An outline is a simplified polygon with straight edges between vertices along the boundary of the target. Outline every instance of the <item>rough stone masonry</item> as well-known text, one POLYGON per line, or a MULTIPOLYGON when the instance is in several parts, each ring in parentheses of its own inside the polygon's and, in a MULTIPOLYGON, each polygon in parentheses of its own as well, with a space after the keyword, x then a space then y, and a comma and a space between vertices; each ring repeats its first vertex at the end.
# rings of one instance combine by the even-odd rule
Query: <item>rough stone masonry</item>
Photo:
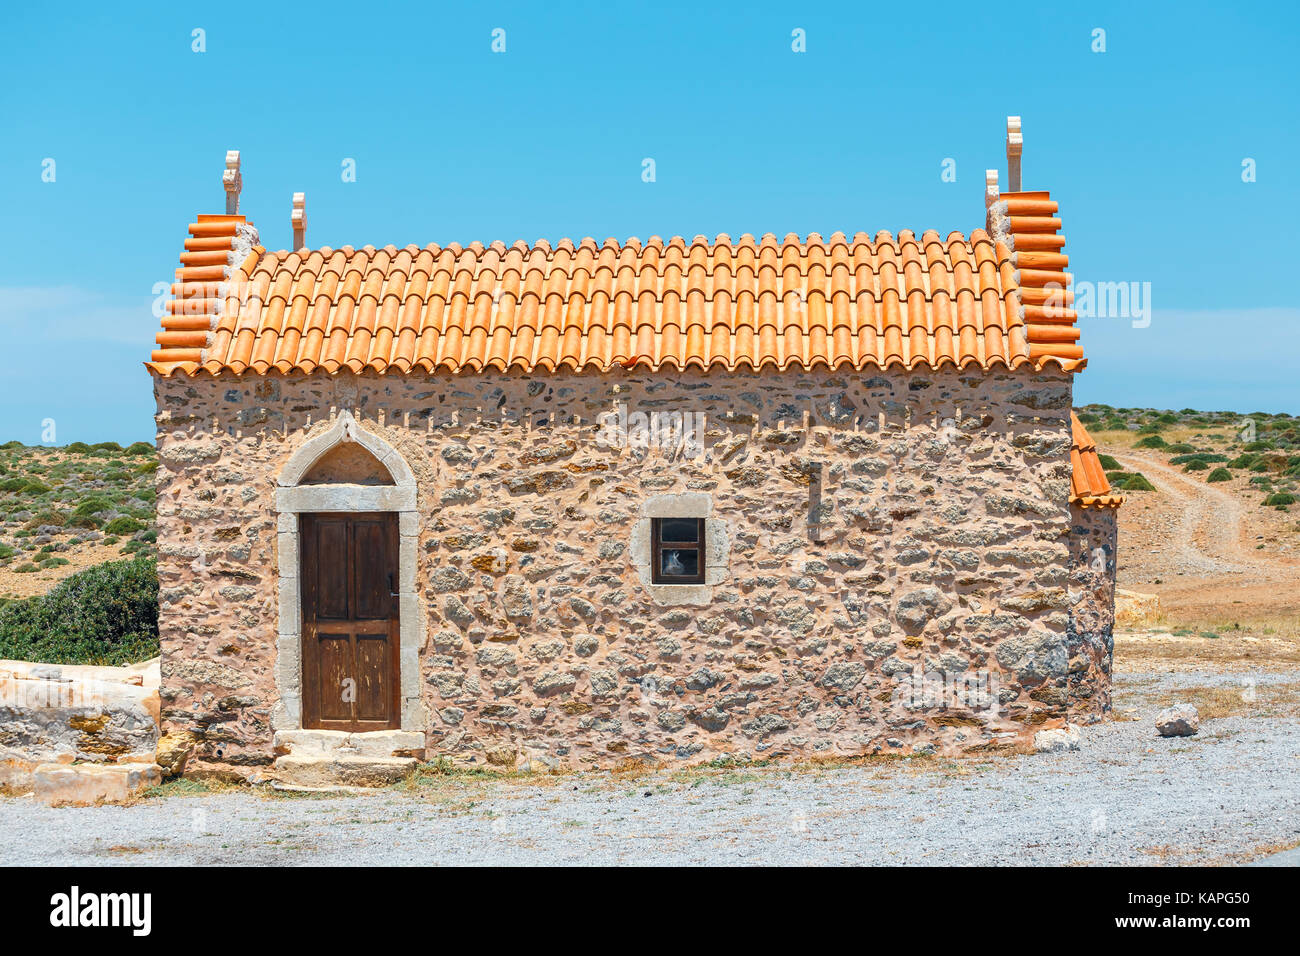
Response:
MULTIPOLYGON (((971 753, 1023 746, 1034 732, 1107 707, 1110 628, 1094 612, 1107 598, 1070 536, 1070 373, 1017 371, 709 373, 394 375, 156 376, 163 718, 165 729, 198 737, 195 762, 252 771, 275 758, 278 586, 285 569, 277 567, 276 479, 294 451, 348 411, 360 427, 397 449, 418 487, 417 590, 424 623, 418 658, 426 757, 476 765, 610 767, 630 761, 699 762, 728 756, 802 758, 909 752, 971 753), (675 495, 707 502, 711 555, 723 563, 692 604, 664 600, 641 574, 646 501, 675 495), (602 441, 601 415, 690 413, 701 424, 703 455, 688 457, 672 446, 602 441), (1071 603, 1088 619, 1072 626, 1071 603)), ((330 460, 344 478, 376 464, 330 460)))

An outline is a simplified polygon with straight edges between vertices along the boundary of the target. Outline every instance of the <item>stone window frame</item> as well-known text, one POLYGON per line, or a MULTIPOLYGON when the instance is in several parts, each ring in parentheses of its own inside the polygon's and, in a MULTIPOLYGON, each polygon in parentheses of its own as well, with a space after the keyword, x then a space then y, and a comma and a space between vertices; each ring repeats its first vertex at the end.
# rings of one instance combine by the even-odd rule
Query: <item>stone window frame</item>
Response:
POLYGON ((394 512, 398 514, 399 550, 398 586, 399 600, 400 730, 424 732, 427 728, 427 712, 421 701, 419 651, 425 640, 426 620, 416 587, 420 519, 415 475, 399 451, 379 436, 362 428, 350 411, 342 411, 328 428, 301 443, 281 470, 274 491, 274 506, 277 516, 278 593, 279 609, 275 679, 279 700, 271 721, 275 731, 302 731, 302 634, 300 572, 300 514, 306 512, 394 512), (377 458, 393 478, 394 485, 365 485, 345 483, 299 484, 314 465, 338 444, 356 442, 377 458))
POLYGON ((642 586, 659 606, 706 605, 712 601, 714 588, 729 578, 730 537, 726 520, 714 516, 712 495, 700 491, 652 496, 642 503, 640 518, 633 523, 629 551, 631 563, 642 586), (703 584, 662 584, 654 582, 652 562, 653 548, 652 534, 653 520, 659 518, 688 518, 705 519, 705 579, 703 584))
POLYGON ((666 519, 652 516, 651 520, 652 538, 652 565, 651 569, 652 581, 656 584, 703 584, 707 579, 708 562, 707 557, 707 532, 704 525, 707 519, 693 518, 666 519), (665 580, 662 563, 665 547, 697 553, 696 573, 688 574, 684 571, 676 576, 684 580, 665 580), (676 542, 665 542, 663 538, 663 524, 665 520, 694 521, 697 536, 693 541, 681 542, 679 549, 676 542))

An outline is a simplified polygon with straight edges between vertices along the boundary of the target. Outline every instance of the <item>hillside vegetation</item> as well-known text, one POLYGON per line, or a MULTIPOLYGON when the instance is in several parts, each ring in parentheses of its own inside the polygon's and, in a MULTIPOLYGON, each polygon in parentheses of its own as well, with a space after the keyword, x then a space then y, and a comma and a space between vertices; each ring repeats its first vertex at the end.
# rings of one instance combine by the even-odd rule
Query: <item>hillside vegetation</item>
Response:
MULTIPOLYGON (((1197 480, 1220 485, 1256 505, 1286 512, 1300 500, 1300 419, 1287 414, 1180 411, 1120 408, 1091 404, 1078 410, 1079 417, 1099 444, 1099 451, 1141 450, 1161 457, 1165 462, 1197 480)), ((1112 455, 1102 454, 1102 464, 1113 487, 1125 493, 1150 491, 1154 488, 1143 474, 1123 469, 1112 455)))
POLYGON ((79 570, 108 561, 152 553, 156 536, 154 520, 156 453, 152 445, 141 442, 125 448, 111 442, 89 445, 80 442, 63 447, 25 446, 16 441, 0 445, 0 600, 45 593, 57 582, 79 570))

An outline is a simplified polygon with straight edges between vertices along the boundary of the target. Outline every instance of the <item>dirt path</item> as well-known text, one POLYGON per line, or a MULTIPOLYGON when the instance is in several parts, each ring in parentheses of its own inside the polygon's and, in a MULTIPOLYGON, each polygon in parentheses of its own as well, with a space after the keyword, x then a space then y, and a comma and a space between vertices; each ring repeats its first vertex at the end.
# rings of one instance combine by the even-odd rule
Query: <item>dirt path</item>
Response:
POLYGON ((1139 471, 1156 487, 1159 497, 1130 492, 1127 504, 1121 509, 1120 586, 1159 593, 1166 611, 1188 610, 1201 614, 1227 610, 1233 605, 1247 605, 1264 614, 1294 612, 1300 602, 1300 561, 1258 546, 1240 497, 1185 474, 1155 455, 1131 451, 1109 452, 1126 470, 1139 471))
POLYGON ((1181 509, 1180 532, 1172 544, 1187 561, 1205 573, 1230 574, 1265 568, 1273 563, 1254 550, 1247 551, 1241 541, 1241 501, 1234 495, 1215 489, 1199 480, 1190 478, 1158 459, 1135 453, 1113 455, 1128 470, 1142 472, 1160 492, 1170 497, 1181 509))

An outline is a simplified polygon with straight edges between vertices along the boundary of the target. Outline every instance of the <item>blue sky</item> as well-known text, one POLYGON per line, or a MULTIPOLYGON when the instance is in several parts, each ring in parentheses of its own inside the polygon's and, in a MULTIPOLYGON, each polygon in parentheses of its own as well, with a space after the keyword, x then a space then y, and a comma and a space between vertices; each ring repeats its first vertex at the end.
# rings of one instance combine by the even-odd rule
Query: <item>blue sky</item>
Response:
POLYGON ((1297 4, 1003 4, 735 4, 411 4, 405 12, 356 4, 208 5, 10 7, 0 42, 0 192, 6 222, 0 238, 0 438, 40 442, 43 419, 55 419, 58 442, 153 439, 153 390, 143 366, 155 333, 152 286, 170 279, 193 215, 224 210, 220 176, 226 148, 243 152, 243 206, 270 249, 289 245, 290 194, 305 190, 312 246, 581 237, 948 229, 982 227, 984 168, 1003 167, 1004 117, 1023 116, 1025 188, 1049 188, 1059 203, 1076 280, 1150 283, 1150 325, 1136 329, 1129 318, 1081 319, 1089 367, 1075 382, 1078 403, 1300 412, 1300 311, 1293 289, 1300 224, 1297 4), (643 158, 656 160, 656 183, 641 181, 643 158), (505 29, 506 52, 491 52, 493 29, 505 29), (791 51, 793 29, 806 31, 806 53, 791 51), (356 183, 339 176, 344 158, 356 160, 356 183), (205 30, 206 53, 192 52, 193 29, 205 30), (942 162, 956 160, 956 182, 942 181, 942 162), (1256 182, 1241 181, 1245 158, 1255 160, 1256 182), (1092 52, 1094 29, 1105 29, 1105 53, 1092 52), (55 160, 55 182, 41 181, 45 159, 55 160))

